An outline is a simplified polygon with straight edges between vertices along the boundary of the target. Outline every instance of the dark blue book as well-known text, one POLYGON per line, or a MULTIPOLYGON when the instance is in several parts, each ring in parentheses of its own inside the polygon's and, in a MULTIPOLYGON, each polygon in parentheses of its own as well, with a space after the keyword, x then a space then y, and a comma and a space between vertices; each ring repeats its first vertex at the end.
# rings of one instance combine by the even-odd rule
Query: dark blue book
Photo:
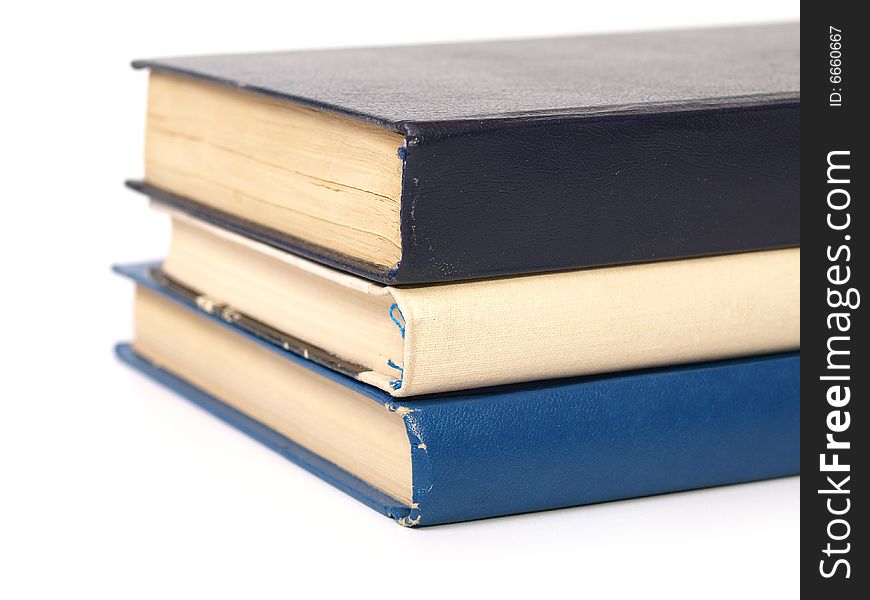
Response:
POLYGON ((789 24, 441 45, 186 57, 136 61, 134 66, 151 69, 144 180, 129 184, 162 202, 273 245, 386 284, 429 283, 799 246, 799 25, 789 24))
POLYGON ((791 475, 799 473, 799 353, 793 353, 424 396, 399 401, 342 373, 341 366, 315 362, 308 349, 291 352, 241 326, 227 313, 197 311, 152 281, 142 267, 125 269, 137 281, 135 341, 117 346, 119 358, 369 506, 407 526, 423 526, 557 508, 791 475))

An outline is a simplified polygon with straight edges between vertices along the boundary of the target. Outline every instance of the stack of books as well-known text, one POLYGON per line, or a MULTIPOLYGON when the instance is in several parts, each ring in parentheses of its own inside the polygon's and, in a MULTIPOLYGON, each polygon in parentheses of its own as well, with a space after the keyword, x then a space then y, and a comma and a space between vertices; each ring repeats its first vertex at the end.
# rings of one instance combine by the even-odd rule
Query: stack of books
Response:
POLYGON ((795 474, 799 469, 799 36, 797 24, 467 44, 172 58, 133 63, 150 71, 144 180, 129 182, 172 219, 172 244, 164 261, 115 268, 136 283, 135 339, 116 348, 120 358, 404 526, 420 526, 526 512, 795 474))

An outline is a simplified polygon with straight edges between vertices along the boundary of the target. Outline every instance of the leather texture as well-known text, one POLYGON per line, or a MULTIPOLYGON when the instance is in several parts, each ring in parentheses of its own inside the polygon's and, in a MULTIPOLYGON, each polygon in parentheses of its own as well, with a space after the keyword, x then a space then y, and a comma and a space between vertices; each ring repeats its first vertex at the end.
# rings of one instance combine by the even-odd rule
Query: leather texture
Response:
POLYGON ((556 116, 674 109, 679 107, 753 103, 762 99, 797 99, 800 88, 799 59, 799 23, 785 24, 449 44, 180 57, 134 61, 133 67, 159 69, 188 75, 365 120, 402 133, 431 124, 464 121, 469 128, 481 127, 480 120, 546 118, 556 116))
POLYGON ((408 146, 405 168, 401 227, 403 257, 394 278, 399 283, 423 283, 652 261, 796 246, 800 244, 799 104, 590 118, 548 120, 502 129, 485 129, 454 136, 429 131, 420 143, 408 146))
POLYGON ((405 506, 289 440, 134 354, 128 345, 117 346, 120 358, 354 497, 404 525, 423 526, 535 511, 797 474, 799 470, 799 353, 791 353, 581 378, 575 378, 419 397, 411 402, 399 402, 383 392, 286 351, 250 333, 239 330, 216 315, 199 314, 180 298, 166 293, 166 297, 188 308, 195 317, 211 319, 312 371, 312 376, 328 377, 360 395, 360 401, 375 401, 392 411, 401 411, 411 443, 414 507, 405 506))
MULTIPOLYGON (((227 226, 272 244, 386 284, 417 284, 794 246, 799 245, 799 26, 790 24, 746 27, 425 46, 190 57, 136 61, 133 66, 175 72, 371 122, 405 134, 401 228, 402 260, 387 271, 237 220, 227 226)), ((178 208, 203 211, 192 200, 174 198, 178 208)), ((166 201, 168 194, 137 184, 137 188, 166 201)))
POLYGON ((458 521, 571 506, 799 474, 799 354, 793 353, 745 359, 548 382, 540 385, 521 385, 479 393, 459 393, 411 403, 413 411, 405 417, 411 437, 416 500, 420 507, 409 516, 423 524, 458 521), (427 445, 423 452, 412 444, 416 439, 427 445))

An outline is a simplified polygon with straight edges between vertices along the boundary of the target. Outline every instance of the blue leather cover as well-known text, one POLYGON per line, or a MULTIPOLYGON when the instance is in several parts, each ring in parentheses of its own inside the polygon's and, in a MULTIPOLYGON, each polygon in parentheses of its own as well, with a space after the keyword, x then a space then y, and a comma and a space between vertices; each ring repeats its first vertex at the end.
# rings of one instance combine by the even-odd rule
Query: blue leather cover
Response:
MULTIPOLYGON (((192 317, 211 319, 311 370, 314 376, 328 377, 360 395, 360 401, 374 401, 394 411, 401 408, 411 444, 415 507, 404 506, 334 465, 136 355, 127 344, 117 346, 120 358, 373 508, 406 525, 429 525, 549 509, 797 474, 799 470, 799 353, 794 353, 509 386, 423 397, 400 403, 380 391, 279 348, 218 318, 191 310, 192 317)), ((167 295, 171 300, 190 307, 176 297, 167 295)))
POLYGON ((463 44, 191 57, 137 61, 134 66, 173 72, 348 116, 405 134, 405 143, 396 152, 404 170, 401 204, 401 261, 391 269, 384 269, 222 213, 141 182, 130 182, 131 187, 265 242, 387 284, 437 282, 775 248, 799 245, 799 27, 794 24, 463 44))

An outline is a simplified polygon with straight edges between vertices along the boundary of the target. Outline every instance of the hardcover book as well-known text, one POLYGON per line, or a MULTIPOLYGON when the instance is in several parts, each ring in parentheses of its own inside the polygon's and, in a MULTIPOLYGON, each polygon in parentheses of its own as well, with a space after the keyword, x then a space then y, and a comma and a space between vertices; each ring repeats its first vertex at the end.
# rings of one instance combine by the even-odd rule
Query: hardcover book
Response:
POLYGON ((171 247, 163 264, 151 264, 149 269, 121 269, 145 286, 162 286, 199 310, 215 313, 263 338, 341 371, 399 397, 536 380, 794 350, 800 347, 800 248, 796 248, 421 287, 386 286, 315 263, 174 211, 171 247))
POLYGON ((555 508, 796 474, 799 470, 799 355, 793 353, 599 376, 425 396, 408 403, 288 352, 230 324, 217 315, 197 312, 159 287, 137 287, 134 343, 117 346, 120 358, 375 509, 408 526, 422 526, 555 508))
POLYGON ((385 284, 431 283, 799 246, 799 27, 792 24, 427 46, 189 57, 136 61, 135 66, 150 69, 144 180, 129 185, 189 213, 273 245, 385 284))

